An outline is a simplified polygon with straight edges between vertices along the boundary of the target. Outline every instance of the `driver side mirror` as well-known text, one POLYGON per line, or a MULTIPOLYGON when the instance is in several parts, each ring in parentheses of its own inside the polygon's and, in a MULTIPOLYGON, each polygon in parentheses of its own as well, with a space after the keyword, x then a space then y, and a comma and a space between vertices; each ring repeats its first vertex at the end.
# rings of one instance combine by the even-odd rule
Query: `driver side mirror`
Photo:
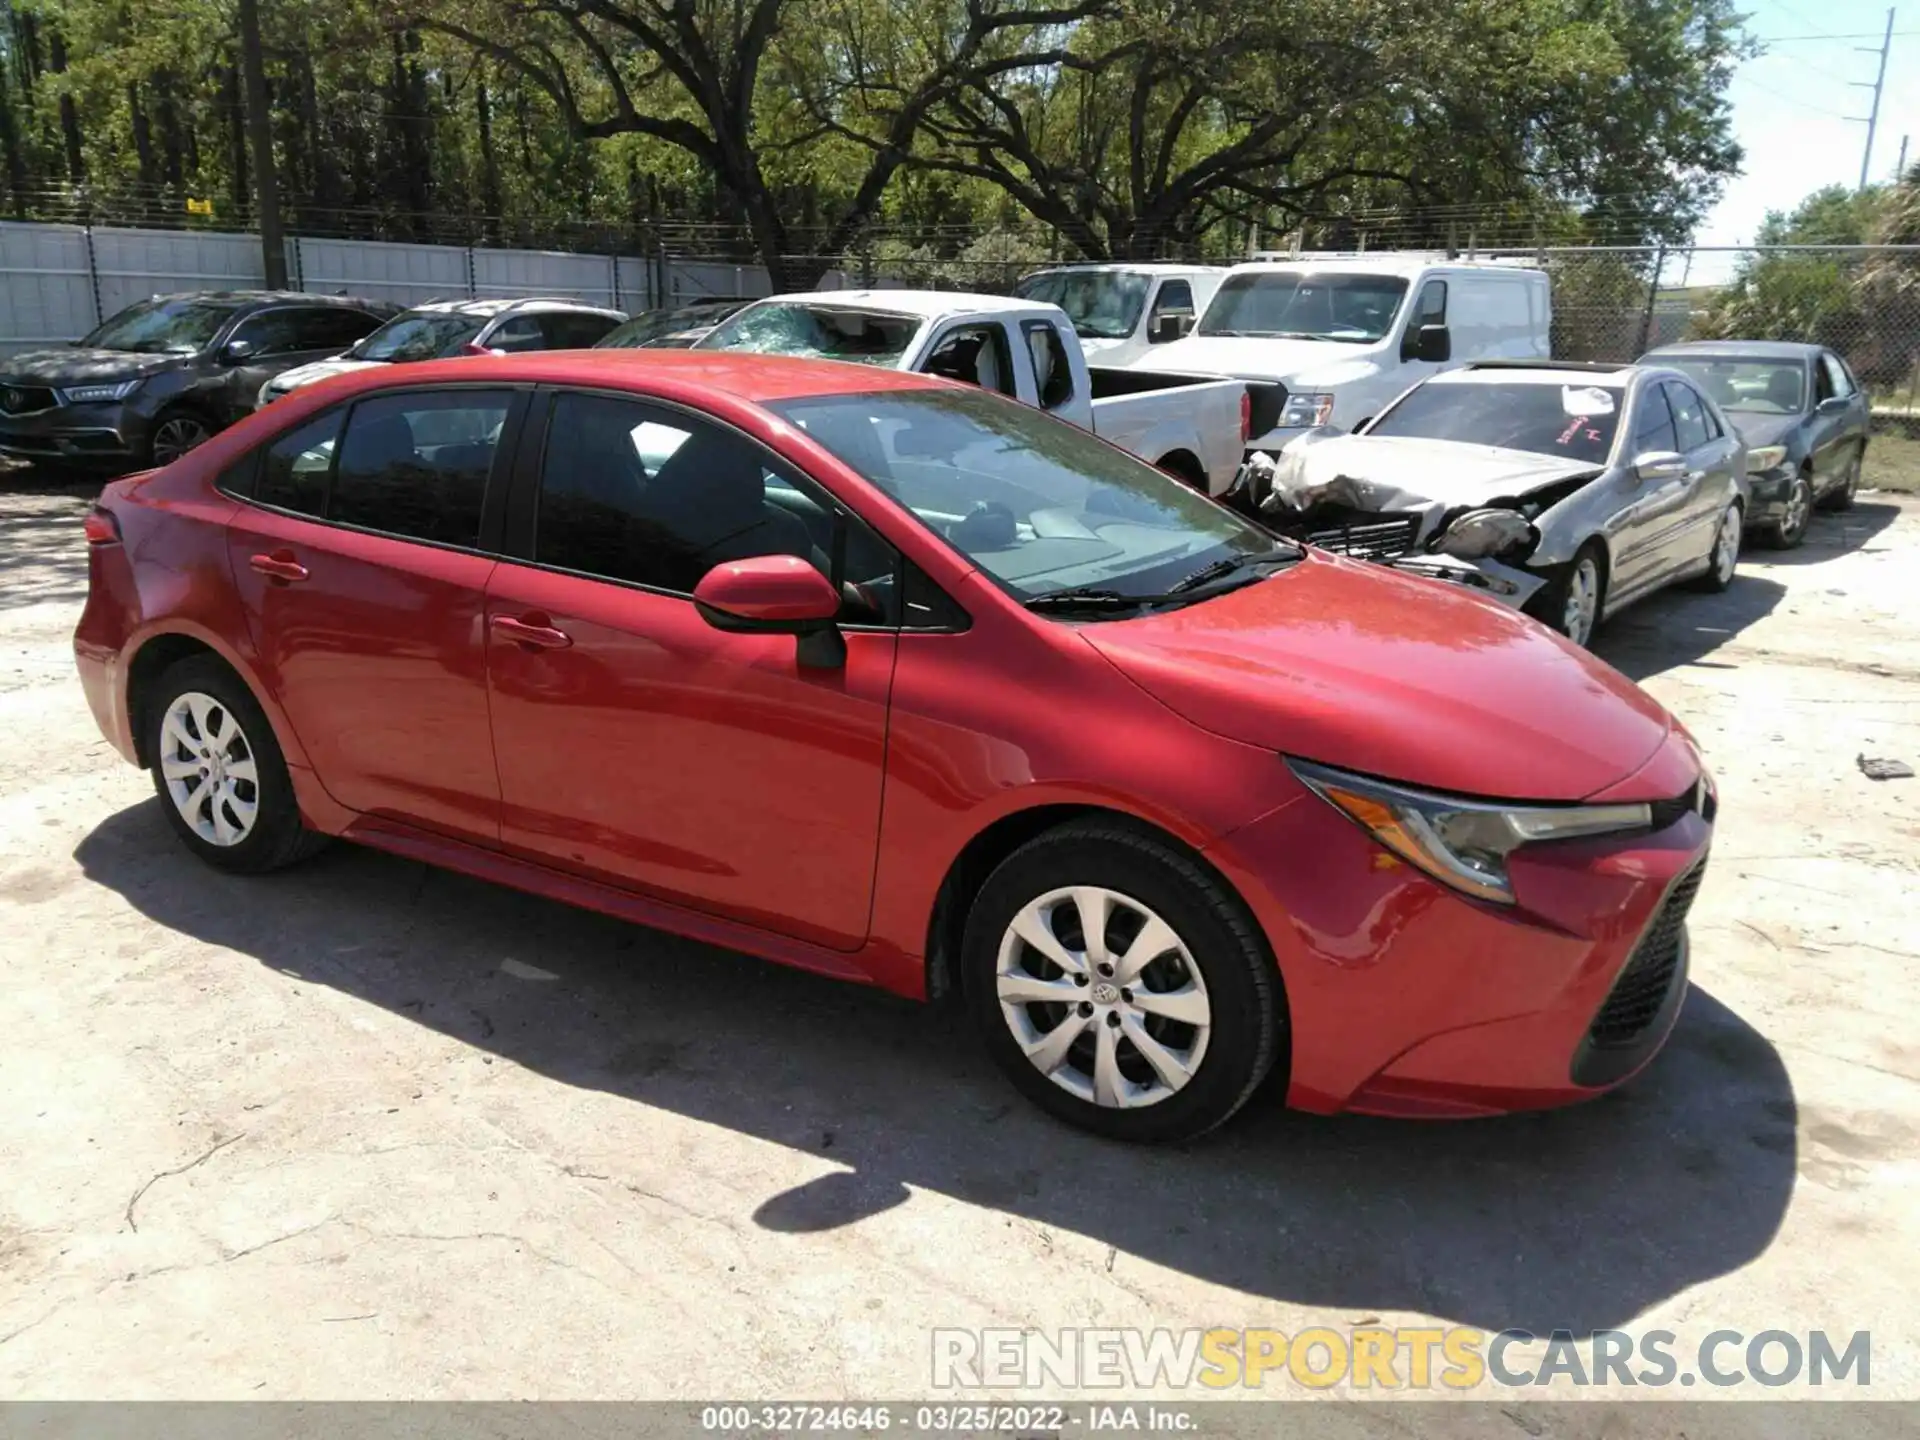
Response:
POLYGON ((843 600, 837 588, 809 562, 792 555, 765 555, 724 562, 709 570, 694 589, 693 598, 699 615, 715 629, 735 633, 788 634, 802 637, 798 652, 799 663, 809 668, 834 668, 845 663, 847 646, 835 622, 843 600))
POLYGON ((243 364, 258 355, 260 349, 255 342, 242 339, 235 339, 228 342, 221 351, 221 358, 224 363, 232 365, 243 364))
POLYGON ((1152 344, 1168 343, 1182 338, 1190 332, 1195 318, 1190 314, 1178 312, 1167 312, 1155 316, 1150 323, 1148 342, 1152 344))
POLYGON ((506 350, 490 347, 470 340, 463 345, 460 354, 471 357, 492 356, 501 356, 506 354, 506 350))
POLYGON ((1451 359, 1451 340, 1449 327, 1444 324, 1423 324, 1411 336, 1411 345, 1403 347, 1403 357, 1427 363, 1445 363, 1451 359))
POLYGON ((1845 413, 1850 403, 1848 397, 1838 396, 1830 396, 1820 401, 1816 407, 1816 414, 1831 416, 1845 413))
POLYGON ((1687 472, 1687 459, 1676 451, 1648 451, 1636 456, 1633 465, 1634 474, 1641 482, 1658 482, 1682 478, 1687 472))

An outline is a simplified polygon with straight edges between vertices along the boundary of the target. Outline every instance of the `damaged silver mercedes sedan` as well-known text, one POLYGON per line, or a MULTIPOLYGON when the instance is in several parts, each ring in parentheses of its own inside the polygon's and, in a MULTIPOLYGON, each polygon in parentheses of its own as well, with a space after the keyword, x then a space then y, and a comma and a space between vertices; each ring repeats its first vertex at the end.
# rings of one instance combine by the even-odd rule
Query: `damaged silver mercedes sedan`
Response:
POLYGON ((1412 387, 1350 434, 1311 430, 1275 454, 1251 457, 1243 477, 1247 497, 1273 530, 1329 549, 1469 586, 1540 619, 1582 646, 1605 617, 1659 588, 1685 580, 1723 591, 1734 578, 1747 499, 1745 445, 1719 409, 1681 371, 1665 368, 1527 361, 1477 363, 1439 373, 1412 387))

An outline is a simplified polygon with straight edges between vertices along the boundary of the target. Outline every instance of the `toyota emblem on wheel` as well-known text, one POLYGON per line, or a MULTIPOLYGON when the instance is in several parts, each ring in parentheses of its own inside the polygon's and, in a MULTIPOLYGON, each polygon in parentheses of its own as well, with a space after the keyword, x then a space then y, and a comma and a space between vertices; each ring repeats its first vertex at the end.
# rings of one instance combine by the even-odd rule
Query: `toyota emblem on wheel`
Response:
POLYGON ((25 398, 24 393, 17 388, 7 387, 0 395, 0 401, 8 411, 18 410, 23 406, 25 398))

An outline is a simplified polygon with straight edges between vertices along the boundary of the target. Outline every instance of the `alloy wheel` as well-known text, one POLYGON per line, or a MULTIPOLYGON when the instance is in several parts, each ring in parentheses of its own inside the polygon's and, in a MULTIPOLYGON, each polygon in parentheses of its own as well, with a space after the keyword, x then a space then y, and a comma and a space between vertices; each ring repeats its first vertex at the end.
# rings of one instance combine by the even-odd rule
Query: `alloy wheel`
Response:
POLYGON ((205 423, 193 416, 176 415, 165 418, 155 429, 152 440, 152 456, 156 466, 164 466, 196 448, 210 438, 212 432, 205 423))
POLYGON ((161 752, 156 759, 170 799, 185 822, 202 839, 221 848, 239 845, 253 832, 259 809, 258 771, 254 752, 235 715, 218 700, 195 690, 179 694, 167 708, 161 727, 161 752))
POLYGON ((1164 1101, 1192 1081, 1204 1059, 1212 1026, 1210 1001, 1201 972, 1181 938, 1163 918, 1136 899, 1102 886, 1074 886, 1045 893, 1017 912, 1000 942, 994 985, 1003 1019, 1029 1062, 1057 1086, 1084 1101, 1107 1108, 1140 1108, 1164 1101))
POLYGON ((1713 575, 1716 583, 1723 586, 1731 583, 1736 569, 1741 536, 1740 529, 1740 513, 1737 507, 1730 507, 1724 514, 1716 535, 1712 561, 1713 575))
POLYGON ((1796 476, 1789 493, 1785 511, 1779 523, 1779 533, 1781 540, 1789 544, 1796 542, 1806 529, 1812 506, 1812 494, 1810 482, 1805 476, 1796 476))
POLYGON ((1562 632, 1577 645, 1584 647, 1590 639, 1598 613, 1600 582, 1598 564, 1590 554, 1579 558, 1569 579, 1563 611, 1562 632))

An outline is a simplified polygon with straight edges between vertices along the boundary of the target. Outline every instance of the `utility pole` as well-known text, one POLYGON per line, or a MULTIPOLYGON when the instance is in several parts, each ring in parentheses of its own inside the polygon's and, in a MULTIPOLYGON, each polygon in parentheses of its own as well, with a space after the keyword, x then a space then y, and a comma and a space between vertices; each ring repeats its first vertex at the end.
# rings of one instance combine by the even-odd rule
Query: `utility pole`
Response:
POLYGON ((285 248, 279 204, 257 0, 238 0, 248 136, 252 157, 266 288, 283 290, 287 284, 285 248))
POLYGON ((1851 117, 1858 123, 1866 123, 1867 131, 1858 187, 1862 192, 1868 184, 1871 159, 1885 75, 1895 20, 1895 10, 1889 7, 1882 45, 1876 49, 1872 47, 1853 47, 1862 53, 1877 53, 1879 61, 1876 80, 1869 86, 1864 82, 1848 82, 1857 88, 1871 88, 1872 102, 1869 117, 1851 117))
POLYGON ((1895 184, 1903 182, 1906 176, 1909 135, 1902 134, 1898 160, 1895 171, 1895 184))

